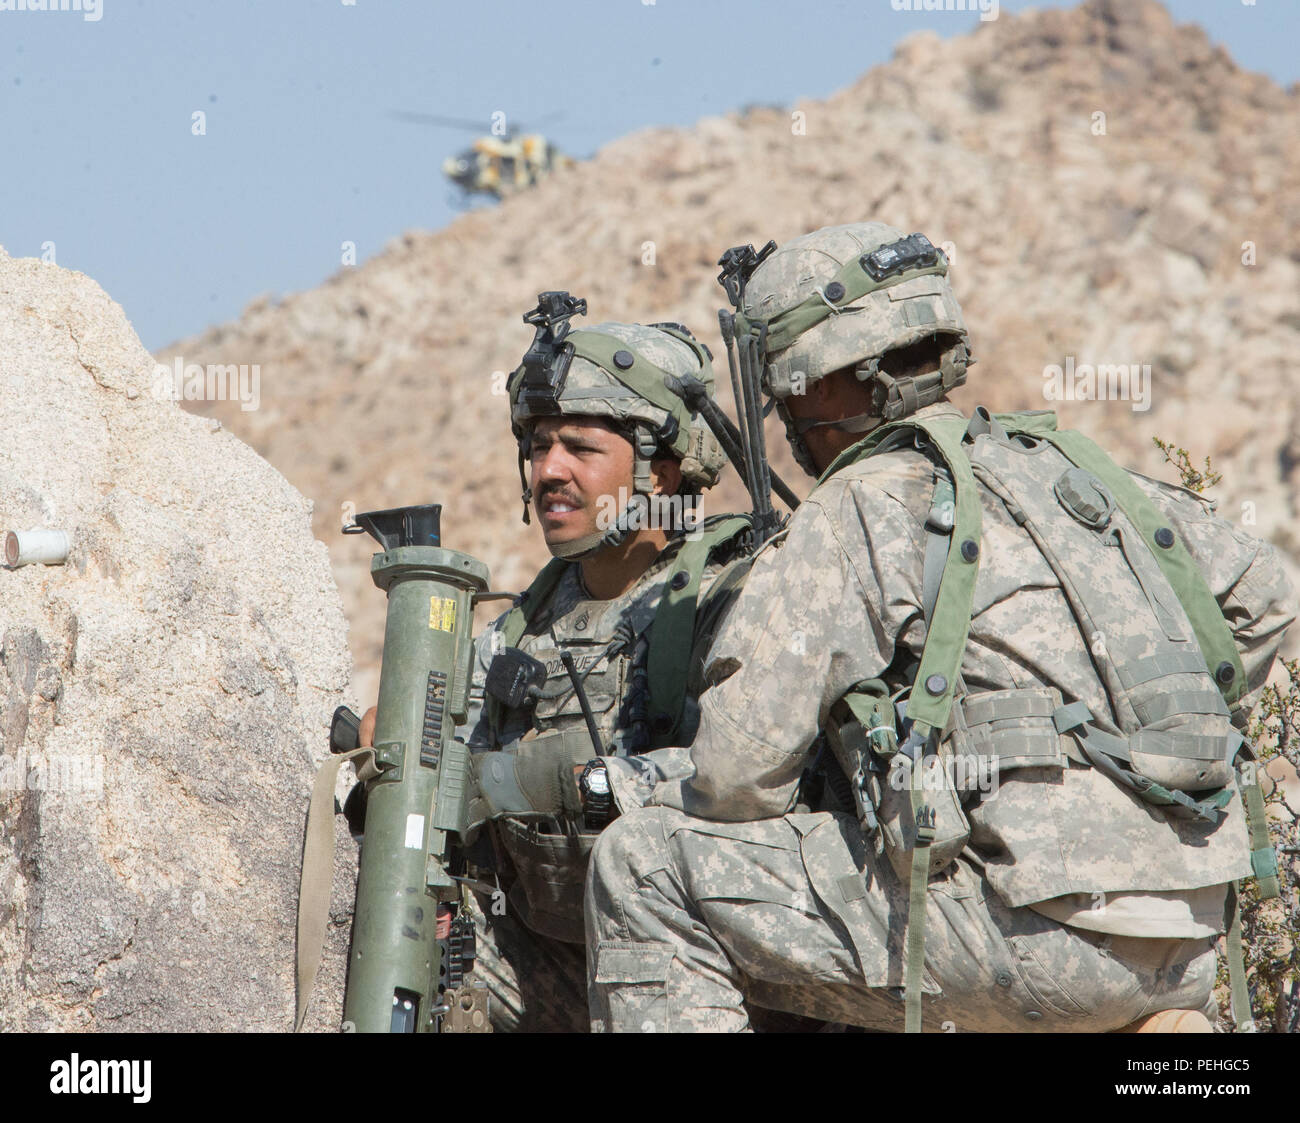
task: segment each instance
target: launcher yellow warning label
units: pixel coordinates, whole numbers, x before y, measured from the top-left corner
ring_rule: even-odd
[[[447,598],[432,596],[430,603],[429,628],[446,632],[454,632],[456,623],[456,598]]]

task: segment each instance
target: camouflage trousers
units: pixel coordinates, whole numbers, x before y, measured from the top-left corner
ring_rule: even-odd
[[[606,827],[593,853],[586,898],[590,1010],[594,1031],[740,1031],[750,1028],[743,1001],[879,1031],[901,1031],[907,891],[885,856],[873,853],[852,817],[817,812],[746,823],[706,822],[663,807],[635,810]],[[1108,1031],[1164,1009],[1201,1009],[1213,1018],[1214,941],[1105,936],[1064,926],[1029,909],[1003,906],[975,864],[964,856],[929,882],[926,918],[923,1023],[926,1031]]]
[[[473,896],[468,910],[476,922],[477,955],[470,985],[483,985],[489,994],[489,1017],[494,1033],[556,1032],[587,1033],[589,1028],[585,947],[538,934],[510,915],[492,915],[491,902],[486,896]],[[791,1012],[754,1008],[748,1020],[756,1032],[802,1033],[826,1031],[829,1027]]]
[[[477,951],[472,980],[487,987],[489,995],[489,1016],[494,1032],[588,1032],[585,949],[582,945],[569,943],[535,933],[507,911],[504,915],[492,915],[491,901],[486,897],[474,897],[469,911],[477,928]]]

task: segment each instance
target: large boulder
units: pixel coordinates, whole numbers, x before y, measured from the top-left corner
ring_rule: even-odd
[[[325,548],[310,531],[311,506],[278,472],[216,422],[185,413],[170,398],[121,309],[89,277],[34,260],[12,259],[0,251],[0,530],[60,529],[72,538],[66,565],[0,568],[0,1030],[288,1030],[294,1018],[293,937],[305,806],[332,710],[342,700],[350,671],[342,606]],[[337,1024],[345,924],[334,925],[313,1025]],[[345,918],[355,852],[343,847],[338,866],[338,913]]]

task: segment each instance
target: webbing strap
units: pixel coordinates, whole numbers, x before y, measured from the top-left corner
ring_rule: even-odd
[[[1150,729],[1138,729],[1128,740],[1133,751],[1155,755],[1209,761],[1230,761],[1245,742],[1241,735],[1235,729],[1224,735],[1196,735],[1173,731],[1162,731]]]
[[[913,764],[911,799],[913,818],[916,828],[916,839],[912,854],[907,925],[905,978],[905,1033],[920,1033],[922,1026],[922,983],[924,963],[924,937],[929,869],[929,848],[935,836],[934,813],[925,802],[922,780],[924,756],[923,752]]]
[[[1256,1028],[1251,1010],[1249,990],[1246,980],[1240,904],[1240,883],[1233,883],[1233,918],[1226,937],[1226,955],[1228,962],[1230,990],[1230,1012],[1238,1032],[1254,1032]]]
[[[1110,734],[1085,721],[1067,725],[1089,762],[1117,782],[1133,791],[1142,801],[1167,809],[1172,813],[1213,823],[1221,821],[1220,813],[1230,800],[1232,791],[1226,787],[1201,800],[1195,800],[1181,791],[1168,788],[1139,773],[1121,768],[1113,762],[1119,759],[1130,765],[1132,747],[1142,751],[1141,745],[1131,746],[1127,739]]]
[[[913,691],[908,702],[908,714],[921,737],[946,725],[955,694],[957,677],[969,632],[982,524],[982,510],[975,478],[962,444],[969,423],[961,417],[909,418],[879,428],[838,456],[818,480],[819,484],[847,466],[874,455],[888,439],[892,448],[901,434],[918,432],[927,436],[947,468],[955,491],[953,528],[942,576]]]
[[[1053,717],[1060,705],[1060,694],[1051,688],[1015,688],[964,696],[959,706],[970,740],[965,751],[995,761],[999,771],[1028,767],[1064,767],[1072,742],[1062,739],[1053,722]]]
[[[1059,704],[1059,694],[1054,698],[1050,688],[1015,688],[1007,690],[984,692],[966,697],[963,701],[963,709],[966,721],[970,727],[980,724],[1029,718],[1051,718]]]
[[[649,652],[647,658],[648,683],[651,703],[652,743],[658,747],[671,745],[682,716],[690,667],[686,654],[690,652],[695,628],[698,596],[703,573],[711,550],[750,528],[751,521],[741,515],[726,519],[702,532],[699,537],[684,542],[665,580],[665,586],[649,632]],[[671,719],[671,727],[667,725],[655,718]],[[688,580],[681,582],[678,574],[685,574]]]
[[[1203,657],[1189,650],[1171,650],[1156,656],[1143,657],[1118,666],[1121,679],[1129,689],[1169,675],[1185,673],[1201,673],[1205,670]]]
[[[1087,736],[1091,743],[1110,756],[1131,763],[1132,752],[1207,761],[1229,761],[1245,741],[1235,730],[1224,736],[1196,735],[1172,731],[1140,729],[1127,738],[1109,734],[1087,723],[1075,729],[1076,734]]]
[[[1178,691],[1171,694],[1163,694],[1134,704],[1135,713],[1143,726],[1152,725],[1172,715],[1198,714],[1228,716],[1228,712],[1222,697],[1217,691],[1207,689],[1198,691]]]
[[[1086,722],[1091,721],[1092,717],[1091,712],[1085,702],[1079,701],[1059,707],[1052,715],[1052,720],[1058,734],[1065,734]],[[1068,756],[1077,763],[1086,766],[1091,766],[1091,760],[1078,745],[1076,739],[1071,738],[1066,741],[1066,751]]]
[[[1268,829],[1267,814],[1260,785],[1256,777],[1248,783],[1241,782],[1239,773],[1239,785],[1243,798],[1251,852],[1252,869],[1258,883],[1258,892],[1261,899],[1277,898],[1280,894],[1279,872],[1275,853]]]
[[[932,619],[948,554],[955,519],[955,501],[953,485],[949,477],[936,469],[931,509],[925,525],[927,534],[923,570],[923,587],[922,606],[925,620],[928,628]]]
[[[1014,768],[1063,766],[1067,754],[1062,747],[1060,739],[1048,726],[1022,730],[995,729],[990,731],[987,745],[980,743],[984,756],[996,760],[999,771],[1004,772]]]
[[[1101,752],[1112,758],[1120,760],[1131,765],[1132,761],[1130,745],[1128,739],[1107,733],[1089,723],[1084,723],[1071,730],[1076,737],[1086,740],[1087,746]]]
[[[333,755],[324,761],[314,782],[306,822],[296,930],[296,970],[297,1004],[294,1032],[301,1030],[322,956],[329,913],[335,850],[334,819],[334,792],[338,771],[344,762],[369,757],[357,770],[374,774],[376,767],[374,747],[363,747],[346,753]]]
[[[1215,598],[1187,549],[1172,531],[1167,520],[1126,471],[1119,467],[1095,443],[1077,431],[1058,431],[1039,434],[1077,466],[1091,472],[1110,489],[1113,497],[1136,528],[1178,597],[1191,623],[1206,664],[1230,707],[1239,702],[1247,688],[1245,672],[1230,629]],[[1219,671],[1226,664],[1232,671],[1232,678],[1225,683],[1219,679]],[[1170,542],[1168,546],[1161,545],[1160,538]]]
[[[1066,733],[1092,720],[1092,715],[1088,705],[1080,700],[1060,707],[1053,715],[1053,721],[1058,733]]]

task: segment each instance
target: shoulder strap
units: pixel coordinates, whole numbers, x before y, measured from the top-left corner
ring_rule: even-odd
[[[685,540],[665,580],[665,587],[649,633],[647,663],[652,748],[671,745],[681,720],[690,669],[689,655],[695,634],[700,583],[710,554],[719,547],[751,529],[751,520],[743,516],[724,517],[703,530],[698,538]]]
[[[926,522],[926,544],[924,558],[922,607],[927,630],[931,624],[954,528],[955,510],[955,495],[951,477],[937,465],[934,472],[934,488],[930,509]]]
[[[347,761],[352,760],[360,781],[367,781],[378,774],[375,749],[369,746],[327,757],[320,767],[313,785],[306,822],[298,904],[295,951],[296,977],[296,997],[295,1032],[301,1031],[322,957],[328,925],[335,852],[334,813],[334,789],[339,768]]]
[[[1060,431],[1035,434],[1053,445],[1075,465],[1093,473],[1112,493],[1114,499],[1133,523],[1186,611],[1209,670],[1229,706],[1235,708],[1247,690],[1246,675],[1231,631],[1204,577],[1184,545],[1173,532],[1165,517],[1125,470],[1120,467],[1096,444],[1078,431]]]
[[[947,723],[968,634],[980,548],[982,513],[975,479],[963,445],[968,423],[961,417],[911,418],[880,427],[835,460],[819,482],[843,468],[881,451],[881,445],[894,434],[911,431],[925,435],[947,468],[954,492],[953,524],[914,689],[906,711],[919,735],[926,736],[931,729],[942,730]],[[931,583],[936,562],[931,561]]]

